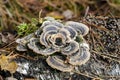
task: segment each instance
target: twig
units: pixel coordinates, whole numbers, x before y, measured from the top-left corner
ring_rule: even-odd
[[[92,52],[99,55],[104,57],[107,58],[108,58],[117,62],[120,63],[120,61],[109,57],[99,52],[97,52],[93,50],[90,52]]]
[[[84,74],[80,72],[76,71],[72,71],[72,72],[80,75],[85,76],[92,79],[93,78],[99,78],[97,77],[93,77],[86,74]]]

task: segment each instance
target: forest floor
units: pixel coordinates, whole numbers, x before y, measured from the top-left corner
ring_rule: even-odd
[[[103,80],[120,80],[120,0],[0,0],[0,80],[5,80],[3,79],[10,80],[12,79],[17,80],[15,79],[22,80]],[[90,46],[90,51],[91,55],[90,60],[84,65],[76,67],[79,69],[73,73],[67,73],[58,71],[54,69],[53,69],[46,64],[44,57],[36,54],[29,54],[32,52],[26,52],[22,53],[15,50],[17,45],[15,41],[18,38],[23,37],[33,32],[39,28],[39,25],[36,23],[41,23],[42,19],[43,18],[47,16],[50,16],[63,21],[76,21],[81,22],[85,24],[89,27],[90,31],[89,32],[85,38],[89,44]],[[17,69],[17,65],[21,65],[19,64],[23,65],[23,72],[19,73],[21,72],[16,71]],[[24,22],[24,29],[19,28]],[[28,70],[25,66],[28,64],[29,69]],[[26,73],[23,73],[25,69]],[[38,68],[38,70],[35,69]],[[36,24],[34,25],[31,24]],[[28,26],[27,28],[25,27]]]

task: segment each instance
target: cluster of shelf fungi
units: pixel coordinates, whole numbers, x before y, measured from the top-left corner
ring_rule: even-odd
[[[32,50],[33,52],[34,53],[42,55],[42,56],[46,56],[46,61],[48,65],[54,69],[56,69],[63,72],[69,72],[73,71],[75,66],[85,64],[90,58],[89,46],[84,37],[89,31],[89,29],[85,24],[77,22],[72,21],[68,21],[65,23],[61,23],[63,22],[53,19],[55,18],[48,17],[42,24],[40,28],[33,33],[29,35],[22,38],[16,40],[16,41],[18,44],[16,49],[19,51],[27,51]]]

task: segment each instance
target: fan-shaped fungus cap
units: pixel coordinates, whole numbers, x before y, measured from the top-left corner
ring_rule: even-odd
[[[47,44],[49,43],[48,39],[49,35],[52,35],[57,33],[57,31],[55,30],[49,30],[51,31],[44,32],[41,34],[40,39],[40,43],[45,46],[47,47],[51,45]]]
[[[84,43],[81,47],[80,45],[80,49],[70,56],[69,63],[73,65],[80,65],[84,64],[89,60],[90,56],[90,54],[87,43]],[[85,47],[84,48],[84,46],[85,46]]]
[[[69,42],[71,40],[70,36],[70,32],[66,29],[65,28],[61,28],[59,31],[59,33],[63,35],[66,39],[65,38],[65,42]]]
[[[19,51],[27,51],[27,46],[26,45],[33,36],[34,38],[34,34],[30,34],[30,35],[23,37],[25,38],[18,39],[17,38],[16,43],[18,43],[17,47],[15,48]]]
[[[43,28],[44,31],[43,32],[40,37],[40,43],[45,46],[47,47],[53,45],[52,46],[60,47],[64,45],[67,41],[70,41],[70,35],[69,31],[63,28],[59,29],[55,26],[54,25],[50,25],[48,26]],[[50,44],[51,44],[52,45],[50,45]]]
[[[60,33],[67,37],[68,36],[70,36],[70,32],[64,28],[60,28],[62,29],[59,29],[59,33]]]
[[[52,30],[56,30],[56,31],[60,28],[54,25],[48,25],[43,28],[43,32],[51,31]]]
[[[26,45],[29,41],[30,39],[34,37],[34,36],[33,32],[32,34],[29,34],[29,35],[22,38],[21,39],[17,39],[16,42],[17,43],[22,45]]]
[[[84,49],[89,50],[89,45],[85,42],[84,42],[79,45],[81,49],[82,48],[86,48]]]
[[[68,23],[67,21],[65,25],[68,26],[70,26],[76,30],[76,31],[80,33],[84,36],[89,32],[89,29],[85,24],[72,21],[68,21]]]
[[[46,20],[48,21],[44,21],[41,27],[42,28],[43,28],[48,25],[54,25],[60,28],[62,28],[64,25],[61,23],[55,20]]]
[[[63,34],[59,33],[51,35],[50,41],[53,45],[54,46],[58,47],[62,47],[65,43],[66,38]]]
[[[61,50],[61,53],[65,55],[70,55],[75,52],[79,49],[79,44],[75,41],[70,41],[70,42],[66,47]]]
[[[77,31],[73,28],[71,26],[68,26],[64,27],[64,28],[69,31],[70,35],[71,40],[72,39],[75,39],[77,35]]]
[[[59,56],[49,56],[46,60],[46,61],[48,64],[50,66],[55,69],[65,72],[71,72],[73,70],[73,66],[64,62]]]
[[[16,48],[17,51],[27,51],[27,47],[23,45],[19,44],[18,44]]]
[[[53,47],[48,47],[44,49],[41,48],[41,44],[39,43],[39,39],[35,38],[30,39],[30,42],[27,44],[29,49],[33,50],[35,53],[40,54],[45,56],[50,55],[56,52],[56,49],[52,48]]]

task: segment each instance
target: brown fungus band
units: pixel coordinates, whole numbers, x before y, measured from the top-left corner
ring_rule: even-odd
[[[32,51],[38,54],[44,55],[45,56],[50,55],[56,52],[57,50],[51,47],[48,47],[44,49],[45,48],[40,47],[40,44],[39,39],[35,38],[31,38],[30,42],[27,44],[28,48],[32,50],[34,50]]]
[[[84,24],[72,21],[70,21],[66,22],[67,27],[68,26],[71,26],[73,28],[78,32],[82,34],[84,37],[87,33],[88,35],[89,29],[85,24]]]
[[[85,64],[89,59],[90,58],[90,52],[89,52],[88,44],[85,43],[80,44],[80,47],[79,50],[74,53],[75,53],[70,56],[69,61],[70,64],[72,64],[72,65],[82,65],[82,64]],[[81,46],[82,45],[82,46]]]
[[[17,44],[18,42],[18,46],[15,48],[19,51],[27,51],[27,47],[26,44],[29,43],[30,39],[35,36],[34,35],[33,33],[29,35],[22,38],[17,39],[16,42]]]
[[[70,55],[78,50],[79,50],[79,44],[75,41],[71,41],[66,47],[61,50],[62,54],[66,55]]]
[[[73,70],[73,66],[85,64],[89,59],[90,57],[89,46],[83,37],[84,36],[88,33],[89,29],[85,24],[77,22],[71,21],[65,22],[67,23],[63,23],[59,21],[58,21],[53,18],[47,17],[49,18],[44,18],[46,19],[42,24],[38,30],[37,30],[33,33],[23,38],[19,39],[16,40],[16,41],[18,44],[18,46],[16,47],[18,51],[27,51],[28,49],[28,48],[34,52],[35,53],[45,56],[47,56],[46,63],[47,61],[48,65],[55,69],[65,72],[69,72]],[[63,59],[59,57],[60,55],[65,57],[65,59]],[[55,53],[57,54],[54,54]]]
[[[65,61],[59,58],[61,57],[57,56],[49,56],[46,60],[49,66],[50,66],[55,69],[57,69],[64,72],[69,72],[73,70],[73,66],[64,62]]]

